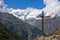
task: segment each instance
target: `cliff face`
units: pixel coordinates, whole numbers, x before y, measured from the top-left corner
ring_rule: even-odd
[[[23,37],[28,39],[28,38],[32,39],[30,38],[36,38],[38,34],[40,37],[42,35],[42,31],[39,29],[33,26],[32,26],[29,24],[17,18],[11,14],[7,13],[1,13],[0,11],[0,21],[6,28],[12,32],[13,32],[19,35],[23,36]],[[30,37],[29,38],[29,36],[30,36]]]

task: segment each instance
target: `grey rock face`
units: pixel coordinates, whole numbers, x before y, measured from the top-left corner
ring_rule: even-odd
[[[39,29],[33,26],[32,26],[27,23],[15,17],[15,16],[12,15],[12,14],[9,14],[9,13],[2,13],[0,12],[0,21],[3,25],[6,26],[7,29],[13,32],[20,35],[23,36],[23,37],[28,38],[29,37],[29,34],[31,38],[35,38],[37,35],[40,35],[41,37],[42,33],[41,30],[38,29]],[[31,34],[31,35],[30,34]]]
[[[59,17],[51,18],[50,17],[48,18],[45,17],[44,22],[44,32],[47,34],[54,32],[57,28],[60,28],[60,17],[58,16]],[[26,22],[39,29],[42,30],[42,20],[40,19],[37,20],[36,18],[35,21],[32,22],[30,19],[30,23],[28,19],[28,22],[26,19]]]

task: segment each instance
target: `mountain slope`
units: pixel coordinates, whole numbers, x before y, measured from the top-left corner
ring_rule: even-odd
[[[60,35],[60,27],[55,33],[55,35]]]
[[[31,26],[31,25],[17,18],[11,14],[8,13],[5,13],[4,12],[2,13],[2,12],[0,12],[0,21],[6,28],[12,32],[16,33],[17,34],[23,36],[23,37],[28,39],[29,36],[31,37],[32,36],[34,38],[37,37],[38,34],[40,36],[42,35],[42,31],[40,29],[34,27],[34,26]],[[31,33],[32,33],[32,34]],[[30,34],[31,34],[31,35]]]
[[[60,28],[60,16],[57,16],[53,18],[47,17],[45,17],[44,22],[44,32],[47,34],[54,32],[57,28]],[[30,19],[25,20],[26,22],[32,25],[41,30],[42,30],[42,20],[40,19],[35,19],[35,21],[32,17],[32,19],[28,20]]]
[[[49,35],[60,35],[60,27],[59,29],[52,33],[48,34]]]
[[[27,40],[25,39],[21,36],[9,31],[10,30],[6,29],[0,22],[0,40]]]

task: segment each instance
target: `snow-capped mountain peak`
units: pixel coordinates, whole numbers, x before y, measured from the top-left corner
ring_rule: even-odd
[[[3,0],[0,0],[0,12],[10,12],[8,13],[12,14],[20,19],[24,20],[25,19],[34,18],[38,19],[37,18],[36,16],[40,15],[42,12],[43,10],[45,14],[44,16],[50,16],[52,18],[56,16],[54,15],[59,15],[60,17],[60,2],[57,0],[44,0],[44,4],[47,5],[42,9],[38,9],[30,7],[28,7],[25,9],[21,9],[17,8],[19,9],[7,8],[7,7],[5,3],[4,4]],[[1,7],[2,7],[2,8],[1,9]]]
[[[27,20],[27,18],[36,17],[39,13],[40,15],[40,10],[32,8],[28,8],[24,10],[16,9],[12,9],[12,7],[9,11],[10,14],[12,14],[20,19],[25,19],[25,16]]]

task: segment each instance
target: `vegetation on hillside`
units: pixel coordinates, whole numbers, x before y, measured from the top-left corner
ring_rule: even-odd
[[[47,37],[55,35],[60,35],[60,28],[54,32],[47,35],[45,36]]]
[[[28,40],[26,39],[21,36],[14,33],[13,33],[7,29],[0,23],[0,40]]]

